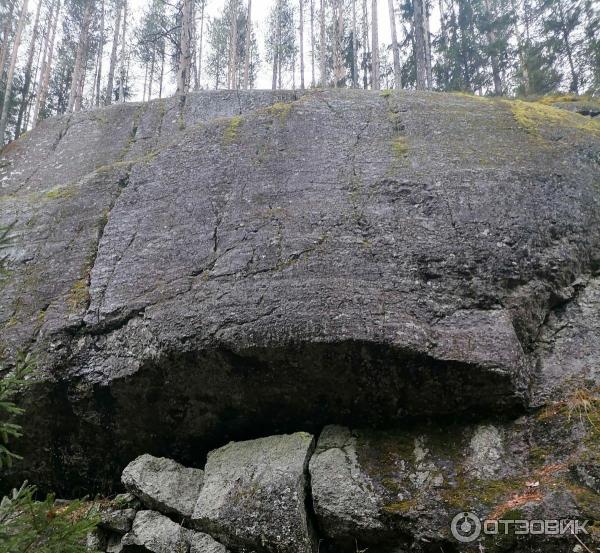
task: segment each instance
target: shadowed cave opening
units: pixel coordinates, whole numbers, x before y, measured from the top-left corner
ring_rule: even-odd
[[[19,444],[19,452],[25,459],[20,468],[26,469],[17,478],[24,476],[44,489],[53,489],[62,497],[120,491],[120,473],[129,461],[143,453],[172,458],[188,466],[203,467],[208,452],[229,442],[303,430],[317,434],[326,424],[340,424],[357,428],[401,427],[414,421],[433,418],[445,424],[458,418],[482,418],[492,414],[510,417],[524,411],[524,399],[514,390],[514,378],[507,373],[473,364],[443,361],[387,345],[362,342],[288,344],[275,348],[253,348],[235,352],[229,349],[173,352],[143,363],[136,373],[103,383],[91,383],[82,378],[40,383],[32,389],[24,403],[29,415],[24,423],[24,438]],[[51,418],[42,416],[40,410],[54,414]],[[37,455],[27,454],[37,448]]]

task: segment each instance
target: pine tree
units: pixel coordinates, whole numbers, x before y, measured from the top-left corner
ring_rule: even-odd
[[[105,105],[109,105],[112,103],[114,92],[114,77],[116,69],[118,48],[120,36],[121,18],[124,4],[124,0],[115,0],[114,8],[115,12],[114,31],[111,52],[105,99]]]
[[[377,0],[372,0],[372,86],[373,90],[380,90],[380,66],[379,47],[378,24],[378,4]]]

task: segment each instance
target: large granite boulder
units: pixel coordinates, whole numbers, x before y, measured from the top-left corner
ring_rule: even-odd
[[[594,302],[600,250],[599,122],[550,107],[457,95],[318,90],[304,95],[264,92],[218,92],[189,94],[182,109],[176,99],[124,105],[49,120],[4,150],[0,162],[0,224],[14,223],[8,265],[0,286],[0,349],[8,364],[21,349],[36,351],[41,374],[22,401],[28,412],[18,450],[25,458],[12,480],[28,479],[63,494],[109,491],[123,467],[141,453],[172,457],[189,465],[202,463],[207,451],[229,441],[302,430],[318,432],[323,425],[374,426],[400,423],[406,416],[493,415],[512,417],[563,394],[562,370],[585,371],[586,387],[598,385],[596,315],[572,335],[588,349],[579,353],[560,319],[577,321],[594,308],[576,302],[585,295]]]
[[[172,460],[164,458],[158,458],[145,454],[132,461],[124,470],[121,477],[122,484],[140,499],[147,508],[157,510],[163,513],[189,519],[193,512],[201,490],[204,478],[203,470],[185,467]]]
[[[233,442],[210,453],[205,468],[205,481],[192,518],[193,526],[217,538],[234,549],[244,551],[261,551],[273,553],[313,553],[317,551],[318,545],[306,507],[308,492],[308,463],[314,447],[314,438],[306,433],[296,433],[291,435],[274,436],[241,442]]]

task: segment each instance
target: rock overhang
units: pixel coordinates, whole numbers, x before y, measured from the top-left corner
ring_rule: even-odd
[[[253,424],[266,433],[334,422],[382,424],[410,415],[442,415],[459,412],[516,412],[526,406],[534,372],[537,335],[550,311],[577,277],[592,270],[598,259],[598,197],[592,163],[578,156],[577,149],[598,149],[596,138],[575,131],[574,145],[548,144],[520,128],[509,108],[500,103],[432,94],[312,93],[300,98],[263,92],[190,94],[182,114],[174,101],[119,107],[47,123],[8,153],[7,218],[17,218],[14,278],[7,283],[2,304],[3,342],[7,350],[33,346],[62,388],[48,401],[59,402],[73,434],[54,443],[61,449],[74,440],[96,451],[105,438],[118,436],[126,456],[148,450],[148,428],[157,428],[156,448],[183,455],[219,443],[223,435],[246,437]],[[18,174],[37,149],[45,149],[39,163],[25,176]],[[98,441],[81,436],[102,421]],[[139,430],[139,440],[127,436],[127,424]],[[60,174],[54,180],[42,163]]]

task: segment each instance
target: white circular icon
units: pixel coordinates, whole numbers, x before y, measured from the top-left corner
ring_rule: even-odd
[[[456,515],[452,521],[451,526],[451,530],[453,537],[462,543],[469,543],[475,541],[480,535],[482,527],[481,522],[475,514],[468,512],[463,512]]]

